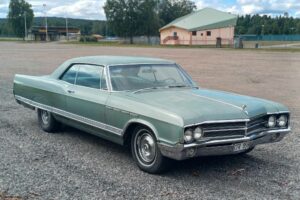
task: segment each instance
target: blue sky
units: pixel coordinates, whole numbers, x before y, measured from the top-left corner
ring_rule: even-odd
[[[300,0],[222,0],[224,1],[216,0],[194,0],[199,10],[200,9],[206,7],[210,7],[218,9],[236,14],[266,14],[274,16],[279,15],[283,15],[284,12],[288,12],[290,16],[296,17],[300,17]],[[105,15],[102,7],[103,7],[105,0],[26,0],[31,4],[32,4],[35,16],[43,16],[46,10],[48,16],[53,16],[74,18],[93,19],[105,19]],[[0,18],[6,17],[8,10],[9,0],[0,0]],[[46,4],[46,9],[43,8],[43,4]]]

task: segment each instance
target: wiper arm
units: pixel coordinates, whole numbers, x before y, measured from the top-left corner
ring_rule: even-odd
[[[180,88],[189,87],[191,86],[185,85],[170,85],[166,87],[171,88]]]
[[[171,86],[156,87],[143,88],[132,92],[135,93],[133,94],[149,90],[163,89],[174,88],[197,88],[199,87],[195,87],[187,85],[169,85]]]
[[[135,93],[133,94],[138,93],[144,91],[151,90],[160,89],[161,88],[165,88],[163,87],[151,87],[147,88],[143,88],[132,92]]]

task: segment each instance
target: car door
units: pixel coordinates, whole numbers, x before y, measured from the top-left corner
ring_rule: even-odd
[[[107,90],[106,77],[104,67],[96,65],[79,64],[75,64],[63,75],[62,80],[64,80],[68,83],[66,86],[66,103],[67,105],[66,110],[69,114],[71,119],[82,122],[86,124],[100,128],[105,127],[104,122],[105,124],[105,104],[109,95]],[[74,78],[69,78],[68,75],[69,70],[71,74],[76,72],[75,81]]]

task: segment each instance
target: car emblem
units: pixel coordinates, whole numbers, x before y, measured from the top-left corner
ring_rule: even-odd
[[[248,111],[246,110],[247,106],[248,105],[242,105],[242,109],[244,112],[244,113],[248,115]]]

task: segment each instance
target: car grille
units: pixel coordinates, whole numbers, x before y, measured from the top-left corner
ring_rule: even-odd
[[[208,138],[227,138],[244,137],[245,135],[249,135],[266,130],[265,124],[267,123],[268,116],[264,116],[262,117],[254,118],[247,122],[240,122],[220,123],[208,124],[204,124],[201,126],[203,129],[203,137]]]
[[[264,116],[262,117],[261,117],[251,120],[247,123],[247,130],[246,134],[248,135],[266,130],[266,125],[268,121],[268,116]]]

